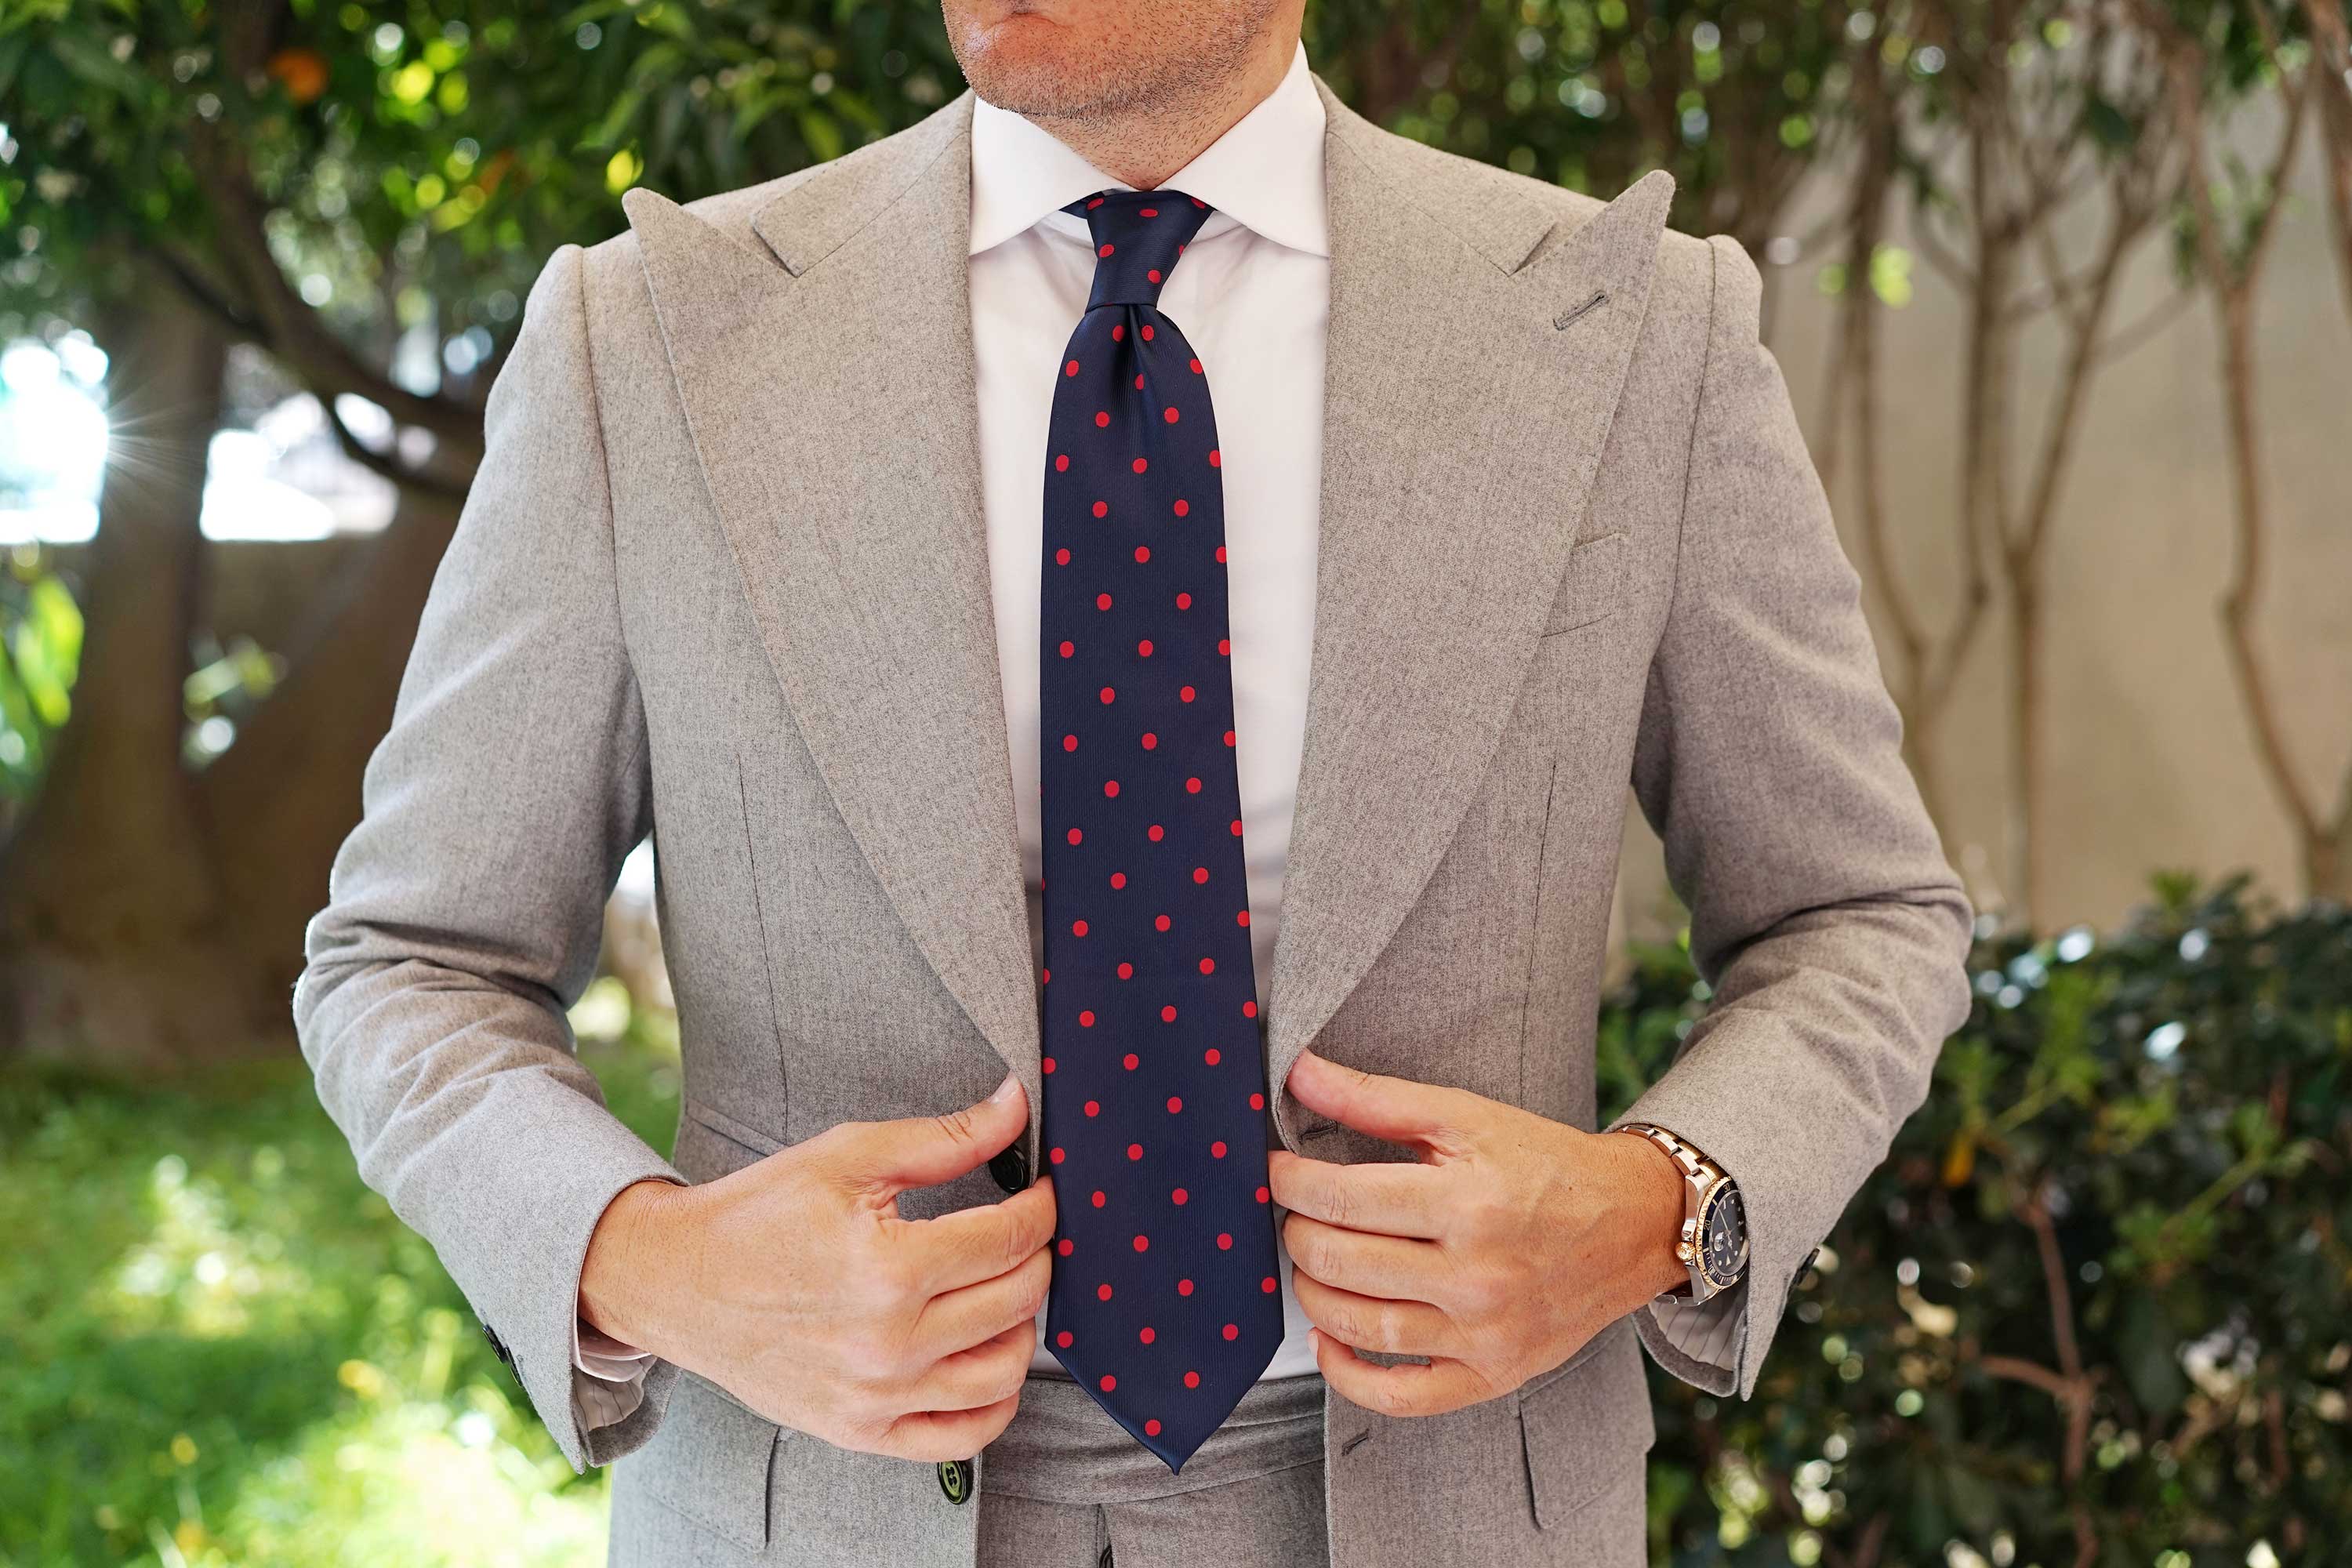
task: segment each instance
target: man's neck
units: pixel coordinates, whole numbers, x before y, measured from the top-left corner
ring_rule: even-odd
[[[1272,93],[1286,74],[1296,51],[1297,37],[1275,32],[1253,56],[1246,68],[1221,79],[1213,90],[1164,104],[1146,105],[1102,115],[1069,116],[1030,114],[1024,117],[1058,139],[1097,168],[1139,190],[1154,189],[1183,167]]]

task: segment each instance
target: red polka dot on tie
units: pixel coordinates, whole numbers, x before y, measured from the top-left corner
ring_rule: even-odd
[[[1257,1014],[1257,1003],[1253,999],[1245,1000],[1243,1005],[1243,1011],[1245,1017],[1255,1017]]]
[[[1110,885],[1114,889],[1123,888],[1127,879],[1124,872],[1113,872],[1110,876],[1109,880]]]
[[[1209,1047],[1204,1053],[1204,1060],[1206,1064],[1213,1067],[1218,1065],[1221,1060],[1221,1053],[1216,1047]]]
[[[1059,646],[1060,656],[1066,658],[1072,657],[1075,651],[1074,643],[1066,639]]]
[[[1154,646],[1149,638],[1139,640],[1138,646],[1138,652],[1139,657],[1148,658],[1151,656]]]
[[[1197,776],[1188,776],[1185,782],[1185,787],[1188,793],[1194,794],[1200,793],[1202,786],[1202,782]]]
[[[1246,910],[1243,910],[1236,912],[1236,924],[1246,929],[1250,923],[1250,912]]]
[[[1172,405],[1169,405],[1163,409],[1163,416],[1165,421],[1170,424],[1179,423],[1180,416],[1179,409]]]
[[[1197,1388],[1201,1381],[1199,1373],[1195,1371],[1188,1371],[1184,1373],[1183,1380],[1184,1385],[1189,1389]]]
[[[1098,1386],[1105,1392],[1110,1392],[1116,1388],[1117,1381],[1113,1374],[1105,1373],[1100,1377]]]
[[[1066,374],[1074,377],[1079,373],[1080,366],[1078,359],[1073,358],[1067,361],[1066,367]]]
[[[1095,1021],[1095,1014],[1090,1010],[1082,1010],[1078,1015],[1078,1021],[1083,1027],[1091,1027]]]
[[[1189,500],[1180,498],[1173,502],[1173,513],[1180,518],[1189,516]]]
[[[1192,595],[1186,592],[1180,592],[1176,596],[1176,605],[1179,609],[1188,609],[1192,603]]]
[[[1144,1429],[1147,1436],[1157,1436],[1161,1429],[1161,1423],[1156,1419],[1147,1419]],[[1150,1331],[1146,1330],[1145,1334],[1149,1335]]]
[[[1139,1342],[1144,1344],[1151,1344],[1156,1340],[1156,1331],[1151,1327],[1147,1325],[1140,1328],[1139,1331]],[[1150,1425],[1156,1430],[1158,1423],[1154,1422]]]
[[[1140,330],[1143,340],[1148,342],[1153,340],[1155,329],[1151,323],[1144,323]]]
[[[1159,842],[1163,837],[1163,829],[1160,825],[1153,824],[1147,828],[1147,836],[1152,842]]]
[[[1077,737],[1074,734],[1066,734],[1063,742],[1066,752],[1075,752],[1077,748]],[[1075,844],[1078,840],[1074,837],[1071,840]],[[1074,828],[1071,833],[1076,834],[1078,830]]]
[[[1152,750],[1157,748],[1157,733],[1146,731],[1140,738],[1140,743],[1144,750]]]
[[[1118,977],[1124,980],[1132,977],[1132,964],[1123,961],[1118,966],[1116,971]]]
[[[1228,748],[1235,745],[1235,731],[1229,729],[1223,732],[1223,742]]]
[[[1145,385],[1145,376],[1139,372],[1134,380],[1134,386],[1136,390],[1142,390]]]
[[[1208,455],[1208,460],[1212,468],[1221,468],[1221,456],[1219,450],[1213,448]]]
[[[1196,374],[1202,374],[1202,365],[1198,357],[1192,357],[1189,362],[1189,367]]]
[[[1170,1113],[1181,1113],[1182,1107],[1181,1098],[1171,1096],[1167,1101],[1166,1108]]]
[[[1173,1022],[1177,1016],[1177,1009],[1171,1005],[1164,1005],[1160,1012],[1160,1016],[1163,1022]]]
[[[1056,457],[1055,465],[1057,471],[1066,471],[1069,465],[1069,458],[1067,454],[1061,454]]]
[[[1096,601],[1097,609],[1107,611],[1111,607],[1112,596],[1107,592],[1098,595]]]
[[[1068,844],[1076,845],[1082,841],[1082,830],[1076,827],[1069,829],[1066,836]]]
[[[1140,1253],[1148,1251],[1150,1244],[1148,1237],[1139,1234],[1133,1239],[1133,1247],[1136,1252]]]
[[[1133,472],[1139,474],[1147,471],[1148,464],[1148,458],[1141,457],[1138,457],[1132,460],[1131,468]]]
[[[1056,1342],[1059,1347],[1066,1349],[1074,1343],[1074,1338],[1071,1332],[1066,1330],[1058,1332],[1056,1336]]]
[[[1098,248],[1097,256],[1107,258],[1113,254],[1114,247],[1110,242],[1103,242]]]
[[[1193,1291],[1193,1281],[1189,1279],[1180,1279],[1177,1287],[1178,1292],[1181,1297],[1190,1297]]]
[[[1134,1071],[1139,1067],[1139,1057],[1135,1053],[1130,1052],[1124,1055],[1122,1058],[1122,1065],[1126,1071]]]
[[[1124,333],[1124,323],[1114,323],[1112,329],[1112,335],[1114,342],[1123,341]]]
[[[1221,1159],[1224,1157],[1227,1152],[1227,1144],[1223,1141],[1218,1141],[1211,1143],[1211,1152],[1213,1158]]]
[[[1230,1250],[1233,1245],[1233,1237],[1228,1233],[1220,1233],[1216,1238],[1216,1244],[1220,1250]]]
[[[1142,1145],[1132,1142],[1127,1146],[1127,1157],[1132,1162],[1138,1162],[1142,1159],[1144,1151]]]
[[[1116,694],[1114,688],[1108,686],[1101,688],[1098,694],[1100,701],[1107,706],[1115,700]]]
[[[1134,558],[1139,563],[1147,563],[1150,559],[1150,552],[1149,547],[1139,545],[1134,552]]]
[[[1242,819],[1236,818],[1230,823],[1229,831],[1233,837],[1242,837],[1244,829]]]
[[[1083,1109],[1085,1116],[1091,1118],[1097,1116],[1100,1109],[1098,1101],[1088,1100],[1085,1104]]]
[[[1218,651],[1221,656],[1230,656],[1230,638],[1220,638],[1218,645]]]
[[[1098,519],[1106,517],[1108,510],[1107,501],[1101,500],[1097,500],[1092,507],[1093,515]]]
[[[1097,1293],[1099,1300],[1108,1300],[1111,1299],[1113,1294],[1113,1288],[1108,1281],[1098,1285]],[[1110,1379],[1107,1378],[1103,1382],[1106,1387],[1110,1386]]]
[[[1160,268],[1148,269],[1147,276],[1148,281],[1158,285],[1161,280],[1161,273]]]
[[[1249,1108],[1254,1110],[1263,1110],[1265,1103],[1265,1096],[1260,1092],[1253,1092],[1249,1097]]]
[[[1074,1251],[1074,1242],[1067,1238],[1064,1238],[1057,1245],[1057,1253],[1062,1257],[1066,1258],[1071,1256]]]
[[[1056,564],[1066,565],[1070,560],[1070,552],[1066,548],[1058,548],[1055,553]]]
[[[1255,1197],[1256,1202],[1262,1205],[1268,1203],[1270,1196],[1270,1189],[1265,1185],[1260,1185],[1255,1190]]]
[[[1214,556],[1215,561],[1221,564],[1225,563],[1227,558],[1225,546],[1220,544],[1216,549]]]
[[[1139,216],[1149,218],[1159,216],[1157,208],[1148,207],[1139,208]]]
[[[1110,416],[1107,411],[1098,411],[1095,418],[1095,422],[1097,427],[1107,427],[1110,421]]]
[[[1232,1323],[1226,1323],[1222,1330],[1223,1338],[1230,1342],[1238,1339],[1239,1333],[1238,1325]]]
[[[1196,867],[1192,874],[1192,879],[1195,884],[1204,884],[1209,879],[1209,873],[1206,867]]]
[[[1159,931],[1164,932],[1171,929],[1171,917],[1165,914],[1161,914],[1155,917],[1155,928]]]
[[[1214,972],[1214,961],[1213,957],[1203,956],[1199,962],[1200,972],[1204,974],[1211,973]]]
[[[1181,702],[1190,703],[1194,700],[1196,694],[1195,688],[1188,684],[1181,687],[1179,694]]]
[[[1049,1157],[1052,1163],[1057,1165],[1065,1162],[1066,1155],[1066,1150],[1059,1147],[1055,1147],[1050,1152]]]
[[[1055,1072],[1057,1065],[1055,1059],[1050,1056],[1041,1058],[1041,1069],[1043,1073],[1049,1076]],[[1055,1163],[1059,1163],[1061,1156],[1060,1151],[1056,1151],[1055,1155]]]
[[[1107,1194],[1097,1189],[1091,1195],[1091,1201],[1094,1207],[1100,1208],[1106,1206],[1107,1201]]]
[[[1083,937],[1087,933],[1088,926],[1087,921],[1079,920],[1073,922],[1072,930],[1075,936]]]
[[[1261,1282],[1261,1288],[1262,1293],[1275,1293],[1278,1288],[1276,1277],[1269,1276],[1264,1278]]]
[[[1189,1196],[1188,1190],[1179,1186],[1171,1191],[1171,1202],[1178,1206],[1181,1206],[1187,1203]]]

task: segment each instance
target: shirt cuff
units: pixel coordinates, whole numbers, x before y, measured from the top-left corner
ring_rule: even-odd
[[[590,1326],[575,1311],[572,1354],[574,1371],[572,1395],[575,1415],[584,1431],[616,1424],[635,1413],[644,1399],[646,1373],[656,1360],[652,1353],[628,1345]]]

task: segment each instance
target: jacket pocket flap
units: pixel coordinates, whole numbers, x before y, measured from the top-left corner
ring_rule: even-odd
[[[1533,1379],[1519,1391],[1519,1410],[1533,1512],[1540,1529],[1559,1528],[1589,1501],[1642,1472],[1656,1434],[1642,1352],[1629,1316],[1609,1326],[1559,1368]]]
[[[772,1467],[781,1428],[752,1412],[712,1383],[691,1372],[682,1372],[674,1384],[659,1426],[645,1448],[626,1461],[642,1468],[645,1488],[669,1508],[739,1546],[756,1552],[764,1550],[768,1538]]]
[[[1628,560],[1630,534],[1622,531],[1580,542],[1571,550],[1561,583],[1547,617],[1542,635],[1549,636],[1578,628],[1605,617],[1622,606]]]

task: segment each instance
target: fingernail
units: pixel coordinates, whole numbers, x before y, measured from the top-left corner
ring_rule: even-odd
[[[1017,1073],[1008,1072],[1006,1078],[989,1098],[991,1102],[1008,1103],[1021,1091],[1021,1085]]]

